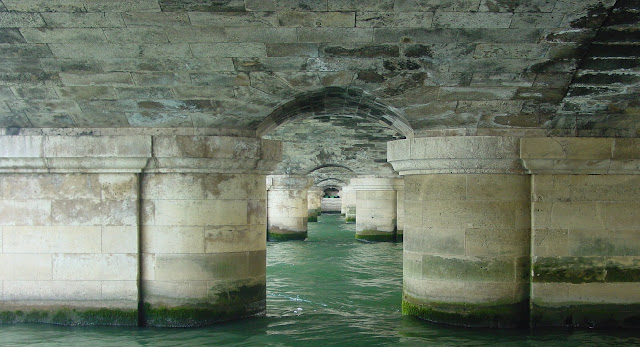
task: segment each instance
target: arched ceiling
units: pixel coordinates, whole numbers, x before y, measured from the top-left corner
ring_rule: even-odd
[[[301,98],[333,86],[344,90],[359,90],[384,106],[384,111],[403,116],[417,137],[434,133],[463,134],[492,134],[514,129],[542,134],[590,136],[639,136],[640,112],[638,89],[640,84],[639,3],[634,0],[381,0],[377,1],[235,0],[0,0],[0,128],[53,128],[196,128],[256,131],[269,118]]]

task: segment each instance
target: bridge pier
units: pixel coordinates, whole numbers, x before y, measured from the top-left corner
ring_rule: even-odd
[[[267,177],[267,191],[268,239],[274,241],[297,240],[304,240],[307,236],[308,213],[307,196],[307,191],[313,183],[313,179],[309,177],[281,175],[272,175]]]
[[[388,161],[406,178],[403,313],[438,322],[467,326],[497,327],[520,326],[624,327],[638,326],[640,296],[639,257],[640,253],[640,217],[637,213],[640,202],[638,187],[639,140],[633,139],[463,137],[448,137],[393,141],[389,143]]]
[[[280,143],[253,138],[210,136],[138,136],[0,136],[0,228],[3,244],[1,257],[4,269],[1,275],[3,322],[42,322],[59,324],[106,325],[200,326],[223,320],[263,314],[265,310],[266,193],[265,175],[280,159]]]
[[[369,241],[394,241],[396,236],[397,208],[396,200],[397,194],[395,188],[399,179],[393,178],[365,177],[351,179],[350,186],[355,190],[356,200],[356,238]]]

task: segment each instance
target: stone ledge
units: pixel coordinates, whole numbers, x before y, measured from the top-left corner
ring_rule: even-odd
[[[277,175],[271,175],[267,177],[267,181],[266,185],[268,190],[303,190],[308,188],[313,185],[313,178],[301,176]]]
[[[41,135],[21,136],[0,136],[0,173],[44,173],[48,172],[67,173],[179,172],[218,173],[270,173],[282,159],[281,142],[250,137],[170,135],[137,135],[115,136],[111,135],[97,136],[93,135],[75,136]]]
[[[534,174],[640,174],[640,139],[634,138],[545,138],[521,138],[520,155],[527,173]]]
[[[359,177],[357,178],[351,178],[349,186],[354,191],[364,191],[369,190],[374,191],[397,190],[401,186],[403,182],[402,178],[394,178],[372,177]]]
[[[519,156],[519,138],[513,137],[471,136],[467,137],[450,136],[452,137],[435,137],[400,140],[388,142],[388,161],[400,175],[414,174],[499,173],[506,173],[519,174],[523,172]]]

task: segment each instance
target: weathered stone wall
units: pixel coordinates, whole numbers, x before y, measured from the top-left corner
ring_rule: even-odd
[[[562,139],[542,141],[538,139],[524,139],[522,149],[525,165],[533,173],[532,182],[532,324],[537,326],[602,327],[631,327],[637,325],[640,305],[640,214],[640,179],[638,167],[639,149],[637,141],[621,139]]]
[[[638,235],[638,179],[640,156],[638,141],[630,139],[529,138],[517,139],[483,137],[403,140],[389,143],[390,160],[396,169],[405,174],[405,232],[403,312],[430,320],[468,326],[507,326],[511,325],[591,327],[637,327],[640,300],[637,246],[640,242]],[[516,158],[521,158],[524,168],[518,169]]]
[[[0,257],[5,265],[1,273],[3,322],[46,322],[60,324],[83,324],[177,326],[194,326],[265,313],[266,196],[265,173],[273,169],[281,154],[279,143],[255,138],[212,136],[137,135],[133,136],[51,136],[2,136],[0,140],[0,226],[3,250]]]
[[[3,316],[3,322],[20,321],[32,322],[133,325],[137,325],[139,263],[138,258],[138,178],[136,174],[91,174],[60,173],[56,174],[0,174],[0,229],[2,237],[2,293],[0,309],[9,312]],[[98,310],[108,310],[104,317]]]

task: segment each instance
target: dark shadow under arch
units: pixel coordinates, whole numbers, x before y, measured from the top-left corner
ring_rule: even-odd
[[[317,186],[321,186],[322,183],[331,182],[331,186],[338,186],[333,182],[337,182],[342,184],[346,186],[348,183],[343,180],[336,178],[328,178],[321,180],[316,183]]]
[[[342,115],[374,121],[389,128],[393,129],[407,138],[413,138],[414,132],[407,120],[402,116],[398,110],[384,103],[377,97],[359,88],[328,87],[321,90],[302,94],[277,108],[258,125],[257,132],[258,137],[262,137],[280,126],[297,119],[310,116],[331,115]]]

